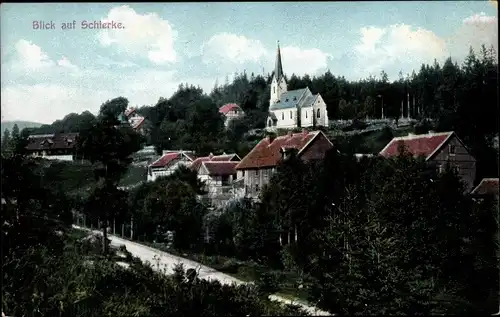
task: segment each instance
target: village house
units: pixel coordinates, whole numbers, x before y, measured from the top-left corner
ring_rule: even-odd
[[[32,157],[40,157],[45,159],[54,160],[72,161],[75,160],[76,152],[76,146],[78,138],[78,133],[57,133],[55,134],[33,135],[28,136],[28,143],[25,149]]]
[[[199,179],[205,183],[205,188],[206,194],[204,197],[211,201],[212,203],[216,202],[217,204],[227,201],[232,198],[233,182],[236,178],[236,173],[235,166],[240,162],[240,157],[236,154],[231,154],[213,155],[212,153],[208,156],[204,157],[200,157],[194,160],[190,168],[197,173]]]
[[[472,190],[471,194],[473,197],[480,198],[490,195],[497,200],[498,200],[499,196],[499,178],[485,178],[481,180],[481,182]]]
[[[405,150],[416,157],[423,156],[425,160],[435,165],[439,172],[443,172],[447,164],[456,170],[466,187],[466,191],[469,192],[472,190],[476,175],[476,161],[467,148],[454,132],[446,132],[438,133],[430,132],[426,134],[416,135],[412,134],[402,137],[396,137],[391,140],[379,154],[384,157],[391,157],[399,154],[401,146],[404,146]]]
[[[133,107],[129,108],[117,118],[123,124],[128,124],[135,130],[140,133],[144,135],[146,131],[145,125],[146,121],[145,117],[138,115],[136,111],[137,109]]]
[[[263,139],[246,155],[236,167],[237,173],[237,182],[242,183],[243,187],[244,195],[251,198],[257,198],[262,188],[269,183],[270,179],[281,159],[286,158],[292,150],[297,152],[297,157],[305,161],[316,160],[323,159],[327,151],[334,147],[322,131],[314,131],[310,132],[304,129],[303,132],[297,133],[288,132],[288,134],[274,138],[268,137]]]
[[[228,127],[230,121],[240,118],[244,117],[245,113],[241,107],[234,103],[228,103],[230,104],[226,104],[221,107],[220,106],[219,112],[223,115],[225,119],[224,123],[225,127]]]
[[[287,84],[284,75],[281,58],[279,43],[278,44],[275,66],[271,87],[269,115],[266,121],[266,127],[269,131],[281,128],[286,129],[291,129],[299,127],[316,127],[321,126],[328,127],[329,122],[326,104],[320,94],[312,94],[308,87],[300,89],[288,91]]]
[[[148,172],[147,181],[155,181],[157,178],[171,175],[176,169],[182,166],[190,167],[192,162],[196,159],[192,151],[181,151],[164,151],[161,157],[148,166]]]

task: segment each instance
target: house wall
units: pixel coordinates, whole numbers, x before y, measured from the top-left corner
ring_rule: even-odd
[[[191,161],[188,160],[184,158],[181,160],[179,160],[165,168],[155,168],[151,170],[151,173],[148,173],[147,180],[148,181],[155,181],[157,178],[171,175],[175,170],[181,166],[184,166],[189,167]]]
[[[300,157],[304,160],[308,161],[311,160],[318,160],[323,159],[327,151],[331,149],[333,146],[329,141],[324,134],[320,133],[316,138],[313,143],[308,146],[302,153]]]
[[[297,127],[296,120],[297,113],[297,109],[295,108],[287,108],[289,109],[271,110],[276,116],[277,120],[277,123],[275,127],[276,128],[293,128]]]
[[[257,197],[264,186],[268,184],[272,175],[276,168],[264,168],[262,169],[249,169],[244,171],[244,181],[245,191],[246,195],[253,197]]]
[[[461,178],[464,182],[468,192],[473,189],[476,176],[476,161],[475,159],[455,136],[453,136],[432,159],[432,161],[439,165],[445,166],[449,162],[450,166],[458,167],[458,173]],[[449,153],[449,145],[455,145],[455,154],[453,155]]]
[[[57,150],[55,151],[37,151],[32,153],[31,156],[34,157],[39,157],[50,160],[72,161],[74,160],[74,156],[71,152],[73,151],[65,150]]]
[[[313,106],[303,107],[301,110],[301,127],[313,127],[313,115],[315,116],[316,126],[328,126],[328,116],[327,109],[326,105],[321,96],[318,96]],[[317,112],[318,108],[320,111],[320,118],[317,118]]]

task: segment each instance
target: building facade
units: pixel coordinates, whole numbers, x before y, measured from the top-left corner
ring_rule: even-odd
[[[195,159],[195,157],[192,151],[164,151],[162,156],[158,159],[148,166],[148,172],[147,181],[154,181],[160,177],[170,176],[175,170],[181,166],[190,167],[192,163]]]
[[[281,58],[280,48],[278,43],[275,68],[271,85],[269,115],[266,121],[266,128],[269,130],[280,129],[291,129],[301,127],[314,127],[323,126],[328,127],[328,114],[326,105],[320,94],[313,94],[308,87],[300,89],[288,91],[286,80],[284,76]]]
[[[51,160],[74,161],[76,157],[76,146],[78,139],[78,133],[60,133],[56,134],[34,135],[28,136],[28,143],[25,149],[32,156]]]
[[[333,145],[322,131],[314,131],[310,132],[305,130],[300,133],[293,133],[289,132],[287,135],[281,136],[275,138],[267,137],[261,140],[241,161],[236,167],[238,181],[243,187],[244,196],[252,198],[257,198],[264,186],[268,184],[280,161],[285,158],[292,150],[297,152],[297,157],[305,161],[319,160],[323,159],[327,151],[333,148]],[[239,181],[243,178],[243,182]]]
[[[434,164],[439,171],[443,172],[447,165],[455,169],[465,185],[465,189],[468,193],[473,189],[476,176],[476,161],[467,148],[454,132],[448,132],[436,133],[430,132],[430,133],[418,135],[410,134],[408,136],[393,138],[379,154],[385,157],[389,157],[398,155],[402,146],[410,153],[416,156],[423,156],[427,162]]]
[[[223,106],[219,109],[219,113],[221,113],[224,117],[224,124],[227,128],[229,124],[232,120],[237,119],[244,117],[245,113],[241,107],[234,103],[230,103]]]

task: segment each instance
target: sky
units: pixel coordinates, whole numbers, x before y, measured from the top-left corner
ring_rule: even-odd
[[[395,81],[400,71],[406,74],[419,69],[422,63],[431,63],[436,59],[441,62],[450,57],[461,63],[471,47],[478,49],[482,43],[498,48],[498,24],[497,1],[416,1],[354,2],[296,2],[130,3],[63,3],[39,4],[9,3],[0,5],[1,63],[1,121],[24,120],[48,124],[73,112],[80,113],[86,110],[96,113],[103,102],[119,96],[127,97],[131,105],[154,105],[160,97],[169,98],[182,82],[197,85],[209,93],[216,82],[223,84],[227,76],[231,80],[236,72],[267,74],[273,71],[278,40],[280,44],[284,71],[288,75],[320,75],[329,69],[334,75],[353,80],[379,75],[383,69]],[[111,28],[89,28],[95,20]]]

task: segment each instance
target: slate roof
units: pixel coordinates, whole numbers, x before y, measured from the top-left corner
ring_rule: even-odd
[[[29,151],[57,150],[66,149],[71,149],[75,148],[77,143],[78,133],[60,133],[56,134],[34,135],[28,136],[28,143],[25,148]]]
[[[319,94],[316,94],[314,95],[307,96],[301,103],[301,106],[302,108],[311,107],[313,106],[317,99]]]
[[[279,43],[278,41],[277,49],[277,53],[276,58],[274,76],[276,77],[278,84],[280,81],[280,80],[284,75],[281,58],[280,47],[279,48]]]
[[[205,168],[210,176],[227,176],[231,175],[236,174],[236,168],[235,170],[236,165],[240,162],[234,162],[214,161],[206,161],[202,162],[202,164]]]
[[[193,157],[192,153],[181,151],[177,151],[179,152],[168,152],[163,154],[160,158],[153,162],[150,166],[152,168],[156,168],[165,167],[172,163],[174,161],[181,158],[181,156],[185,156],[188,160],[192,161],[194,157]]]
[[[203,162],[213,161],[214,162],[227,161],[225,162],[234,161],[240,161],[239,155],[235,154],[225,154],[213,156],[215,155],[211,154],[209,156],[196,158],[192,163],[190,168],[195,171],[198,171]]]
[[[271,105],[269,109],[271,110],[275,110],[292,108],[296,108],[296,107],[304,93],[309,89],[307,87],[305,88],[295,90],[287,91],[281,94],[279,102],[277,102]]]
[[[404,144],[409,153],[413,154],[415,156],[424,156],[428,160],[439,150],[454,133],[453,130],[452,132],[432,133],[417,135],[411,135],[403,137],[399,137],[393,138],[379,154],[382,156],[387,157],[395,156],[399,154],[399,148],[400,144]]]
[[[476,195],[486,195],[488,194],[499,195],[499,178],[483,178],[477,187],[472,190],[471,194]]]
[[[277,166],[282,156],[280,150],[283,148],[295,148],[300,152],[317,137],[320,133],[324,135],[322,131],[315,131],[309,132],[305,131],[300,133],[290,133],[286,135],[277,137],[273,141],[268,137],[261,140],[240,162],[236,167],[237,170],[262,168],[267,167],[273,167]]]
[[[241,109],[237,104],[233,103],[228,103],[230,104],[226,104],[219,108],[219,113],[221,113],[225,115],[230,111],[235,110],[241,110]]]

